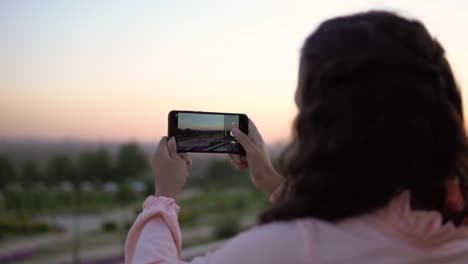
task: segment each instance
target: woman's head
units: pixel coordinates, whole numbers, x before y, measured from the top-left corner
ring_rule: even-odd
[[[405,190],[411,190],[413,208],[443,211],[445,196],[444,184],[447,178],[457,176],[464,182],[467,151],[461,97],[442,47],[429,34],[422,24],[413,20],[408,20],[387,12],[368,12],[324,21],[306,40],[302,49],[296,100],[299,110],[294,126],[295,137],[282,156],[282,168],[286,179],[281,201],[262,215],[261,221],[265,222],[311,216],[331,221],[369,212],[383,206],[392,198]],[[447,219],[456,220],[458,216],[446,214]]]

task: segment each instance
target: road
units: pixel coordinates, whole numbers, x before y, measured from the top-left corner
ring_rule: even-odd
[[[198,136],[199,137],[179,138],[178,143],[179,149],[183,151],[230,151],[234,146],[238,147],[236,144],[229,145],[233,142],[235,142],[232,137],[226,137],[223,135],[217,135],[215,136],[202,137]]]

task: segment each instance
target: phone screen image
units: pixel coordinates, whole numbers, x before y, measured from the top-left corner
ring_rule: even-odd
[[[239,128],[239,115],[198,113],[187,113],[179,112],[176,117],[177,119],[177,130],[176,138],[178,151],[185,152],[205,152],[240,153],[240,146],[235,140],[232,134],[231,129],[235,127]]]

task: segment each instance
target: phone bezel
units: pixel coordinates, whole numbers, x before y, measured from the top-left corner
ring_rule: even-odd
[[[200,111],[182,110],[171,110],[168,115],[168,136],[169,138],[173,136],[177,139],[177,125],[178,125],[177,121],[176,114],[182,113],[203,114],[226,115],[239,115],[239,129],[246,134],[248,134],[248,118],[246,114],[240,113],[215,112]],[[203,153],[218,153],[222,154],[225,153],[238,154],[245,155],[245,151],[241,145],[238,142],[239,146],[239,152],[219,151],[180,151],[178,148],[178,152]]]

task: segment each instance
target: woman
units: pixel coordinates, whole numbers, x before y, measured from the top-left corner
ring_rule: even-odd
[[[254,184],[272,197],[272,207],[260,215],[260,224],[227,242],[222,248],[205,256],[194,259],[194,263],[468,263],[468,229],[462,225],[468,211],[466,206],[467,148],[461,97],[442,47],[428,33],[421,23],[386,12],[369,12],[336,18],[323,22],[314,33],[307,38],[302,49],[296,100],[299,111],[294,124],[294,138],[282,156],[282,178],[272,167],[262,139],[252,122],[247,136],[238,130],[233,131],[237,140],[246,149],[246,157],[231,156],[234,166],[241,169],[248,167]],[[149,197],[145,202],[143,211],[138,217],[129,233],[126,248],[126,263],[180,263],[181,235],[177,220],[178,208],[174,200],[185,184],[188,158],[177,154],[174,139],[162,138],[152,161],[157,195]]]

